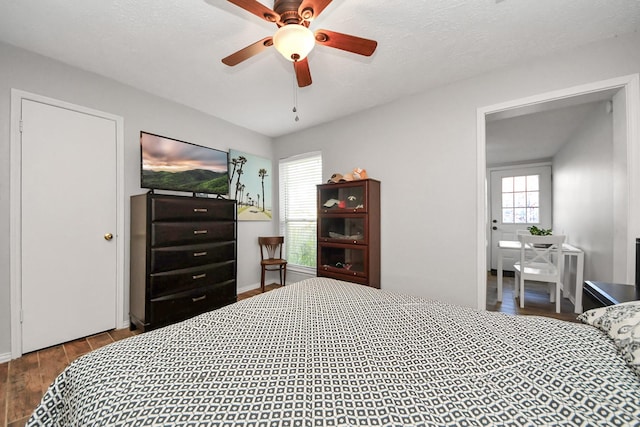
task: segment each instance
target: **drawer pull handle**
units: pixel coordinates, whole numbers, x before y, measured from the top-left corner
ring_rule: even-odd
[[[206,273],[201,273],[203,274],[193,275],[192,277],[194,280],[204,278],[206,277]]]
[[[206,299],[206,295],[202,295],[204,296],[197,297],[193,297],[192,300],[194,303],[202,300]]]
[[[206,250],[205,252],[194,252],[193,255],[195,257],[206,256],[207,254]]]
[[[208,212],[208,209],[206,208],[194,208],[193,211],[199,213],[204,213]]]
[[[209,233],[208,232],[208,230],[194,230],[194,235],[205,234]]]

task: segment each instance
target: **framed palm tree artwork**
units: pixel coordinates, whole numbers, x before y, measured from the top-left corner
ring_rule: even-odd
[[[229,173],[230,181],[229,196],[237,201],[237,217],[239,221],[270,221],[272,217],[272,160],[230,149],[229,154]]]

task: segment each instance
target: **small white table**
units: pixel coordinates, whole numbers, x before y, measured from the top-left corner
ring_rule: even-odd
[[[584,270],[584,252],[580,249],[565,242],[562,246],[562,252],[569,261],[569,267],[571,267],[573,258],[575,258],[576,264],[576,280],[574,309],[575,313],[582,313],[583,274]],[[497,276],[497,300],[502,302],[503,292],[503,259],[506,252],[513,251],[520,251],[521,245],[520,241],[501,240],[498,244],[498,248],[499,252],[498,257]],[[565,287],[562,292],[564,297],[568,297],[568,291]],[[571,268],[565,268],[563,274],[571,271]]]

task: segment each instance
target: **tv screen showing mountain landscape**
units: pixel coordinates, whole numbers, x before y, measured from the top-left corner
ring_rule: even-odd
[[[228,175],[228,153],[222,151],[141,131],[141,187],[143,188],[223,195],[228,195],[229,190]]]

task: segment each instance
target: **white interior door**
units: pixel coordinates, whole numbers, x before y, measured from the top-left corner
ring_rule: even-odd
[[[490,220],[491,232],[491,269],[497,269],[497,259],[499,252],[497,248],[499,240],[517,240],[518,231],[527,231],[527,227],[534,226],[547,229],[552,227],[552,201],[551,166],[539,166],[497,170],[491,171],[491,198],[490,202],[491,210]],[[512,271],[514,263],[519,254],[516,250],[513,254],[505,254],[503,269]]]
[[[22,159],[21,172],[21,267],[22,353],[28,352],[96,333],[116,327],[117,258],[116,171],[116,121],[40,102],[23,99],[21,106],[22,133],[21,138]]]

